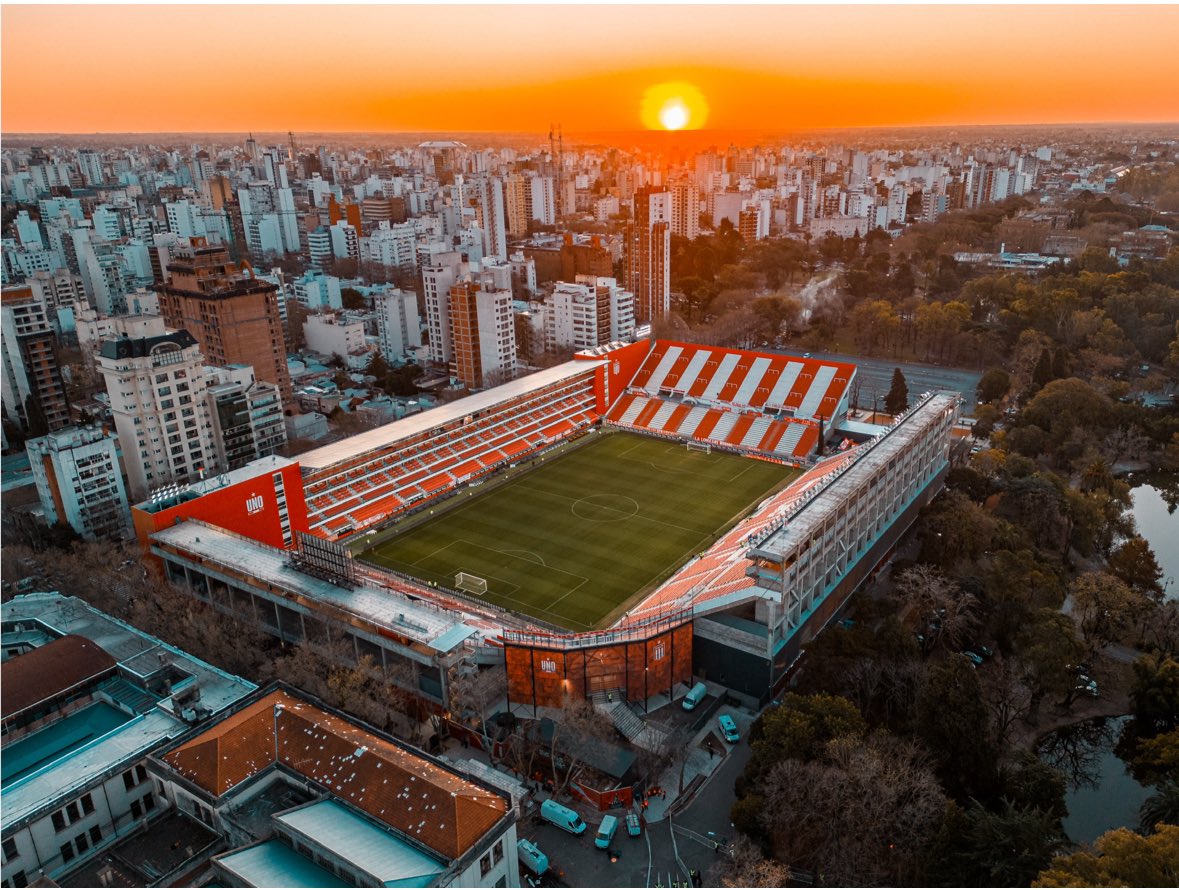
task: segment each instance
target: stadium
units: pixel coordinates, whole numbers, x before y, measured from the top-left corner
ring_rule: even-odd
[[[613,344],[582,352],[565,363],[288,459],[272,457],[200,483],[163,489],[133,511],[139,539],[178,584],[291,643],[342,635],[355,658],[368,655],[387,668],[409,662],[417,692],[442,707],[448,703],[448,672],[457,664],[505,663],[511,704],[533,709],[559,706],[565,698],[611,694],[649,709],[681,696],[696,678],[712,679],[756,701],[769,698],[803,648],[883,559],[934,492],[947,468],[959,401],[955,393],[929,393],[887,426],[847,418],[855,366],[792,356],[655,340]]]

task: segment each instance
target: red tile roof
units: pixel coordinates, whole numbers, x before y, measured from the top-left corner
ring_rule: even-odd
[[[10,660],[3,666],[3,690],[2,717],[6,719],[47,699],[51,699],[88,680],[98,678],[114,669],[118,662],[92,640],[78,635],[67,635]]]
[[[273,766],[276,760],[275,735],[277,729],[277,755],[282,764],[324,786],[335,796],[452,859],[458,858],[486,834],[507,812],[507,801],[408,749],[373,734],[351,722],[279,689],[218,723],[164,756],[163,760],[181,775],[219,797],[241,782]]]

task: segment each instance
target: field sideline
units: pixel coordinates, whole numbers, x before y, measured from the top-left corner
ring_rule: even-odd
[[[605,627],[697,552],[702,551],[749,509],[799,473],[789,467],[725,453],[688,451],[682,443],[617,432],[592,434],[596,440],[545,460],[538,460],[535,468],[500,486],[461,493],[437,509],[437,515],[360,554],[364,560],[451,587],[462,570],[487,580],[486,601],[578,632]]]

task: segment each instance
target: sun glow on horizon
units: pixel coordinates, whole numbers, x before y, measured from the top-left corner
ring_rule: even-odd
[[[687,129],[693,130],[702,128],[707,120],[709,109],[707,100],[698,88],[688,82],[677,81],[655,84],[645,91],[640,108],[640,119],[646,129],[675,131]]]

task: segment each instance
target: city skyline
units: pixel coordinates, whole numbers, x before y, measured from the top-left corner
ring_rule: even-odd
[[[1171,88],[1179,73],[1170,42],[1179,27],[1176,7],[1040,6],[762,6],[742,8],[740,16],[716,6],[264,6],[10,6],[3,9],[3,129],[5,133],[227,132],[256,130],[338,132],[543,131],[556,120],[569,132],[707,127],[711,130],[949,126],[1171,121],[1179,117]],[[684,86],[694,113],[668,117],[650,113],[649,94],[670,83]],[[117,45],[136,34],[133,51],[102,54],[101,76],[95,76],[95,47]],[[180,50],[175,35],[203,35]]]

